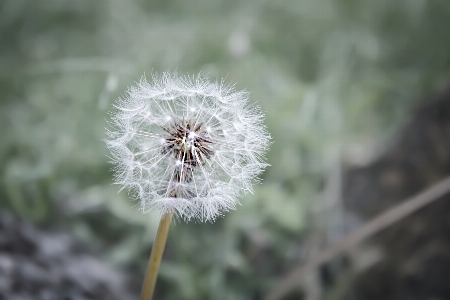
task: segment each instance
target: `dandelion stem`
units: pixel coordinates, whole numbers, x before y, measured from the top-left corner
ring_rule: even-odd
[[[173,212],[170,212],[162,216],[157,232],[157,233],[152,249],[143,285],[141,296],[141,300],[151,300],[153,295],[158,272],[165,246],[170,226],[173,214]]]

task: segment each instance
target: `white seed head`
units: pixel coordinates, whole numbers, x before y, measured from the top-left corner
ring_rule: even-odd
[[[262,123],[264,118],[258,106],[248,104],[248,93],[243,91],[235,91],[233,87],[222,82],[210,82],[202,74],[195,77],[180,77],[172,73],[164,73],[160,76],[154,74],[150,82],[144,78],[135,86],[130,87],[126,96],[117,100],[111,115],[111,125],[106,142],[111,154],[116,183],[129,190],[135,199],[139,201],[139,207],[144,213],[155,208],[163,214],[172,210],[180,217],[186,220],[213,221],[227,211],[235,209],[239,197],[246,191],[252,192],[252,184],[267,165],[263,156],[270,143],[270,136]]]

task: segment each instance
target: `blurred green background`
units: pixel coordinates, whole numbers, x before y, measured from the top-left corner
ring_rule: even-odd
[[[266,123],[274,142],[267,156],[270,164],[254,194],[241,199],[242,206],[212,224],[177,223],[172,227],[158,284],[159,292],[166,299],[259,299],[298,259],[297,246],[306,233],[326,226],[322,212],[325,200],[323,189],[331,172],[342,167],[367,164],[380,153],[411,108],[426,94],[439,88],[450,79],[450,2],[446,0],[283,0],[275,1],[253,0],[152,0],[76,0],[0,0],[0,167],[1,171],[0,206],[36,224],[65,228],[116,267],[133,268],[143,274],[159,219],[157,214],[139,214],[125,192],[117,193],[118,187],[113,185],[104,141],[107,113],[113,101],[144,74],[172,69],[184,74],[207,73],[210,78],[221,78],[251,92],[251,101],[259,104],[266,113]]]

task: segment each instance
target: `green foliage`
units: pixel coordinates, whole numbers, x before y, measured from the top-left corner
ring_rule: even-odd
[[[308,225],[306,217],[323,197],[320,190],[332,166],[343,160],[348,163],[365,164],[381,150],[374,146],[399,123],[400,119],[421,96],[448,80],[450,63],[450,2],[443,0],[380,0],[230,1],[226,0],[118,1],[4,0],[0,4],[0,132],[1,204],[26,218],[38,222],[66,224],[75,235],[95,247],[116,265],[139,264],[143,271],[158,222],[157,214],[142,215],[134,209],[125,192],[117,193],[117,187],[113,185],[104,142],[106,111],[131,82],[139,79],[142,74],[170,69],[186,73],[208,72],[210,77],[227,77],[227,82],[236,82],[239,89],[246,88],[266,112],[268,128],[275,140],[267,159],[271,165],[255,194],[242,199],[242,206],[214,224],[177,224],[172,228],[166,255],[161,271],[161,293],[168,299],[248,299],[265,291],[277,278],[276,271],[290,268],[299,256],[291,251]]]

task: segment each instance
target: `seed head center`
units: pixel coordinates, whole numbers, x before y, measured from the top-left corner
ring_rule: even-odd
[[[214,153],[212,140],[209,132],[202,127],[204,127],[202,123],[197,124],[194,122],[184,120],[182,121],[175,121],[168,126],[164,126],[162,127],[168,135],[164,136],[164,141],[162,144],[162,153],[165,154],[170,153],[174,159],[181,162],[182,167],[185,166],[189,169],[192,169],[199,164],[203,164],[205,159],[209,159]]]

